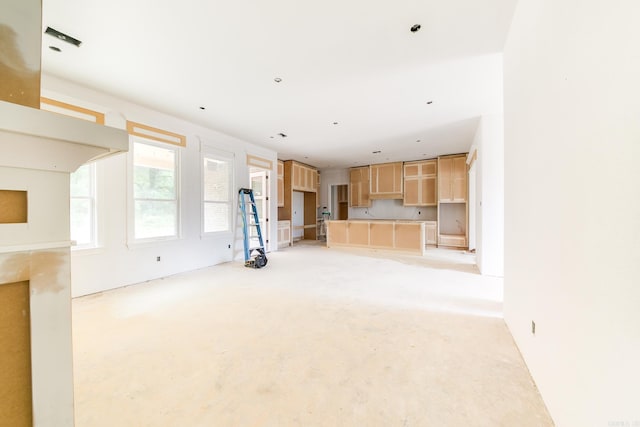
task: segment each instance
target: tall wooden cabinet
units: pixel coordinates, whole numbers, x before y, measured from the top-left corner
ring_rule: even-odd
[[[404,206],[437,206],[437,160],[424,160],[426,161],[404,162],[404,195],[403,202]]]
[[[369,195],[370,191],[370,182],[369,173],[370,169],[369,166],[364,166],[350,169],[349,198],[349,207],[371,207],[371,200]]]
[[[467,197],[467,177],[466,154],[446,156],[438,158],[437,172],[438,182],[438,245],[464,248],[468,246],[468,220]]]
[[[304,194],[303,234],[305,239],[315,240],[317,238],[316,231],[317,208],[318,170],[310,166],[291,160],[283,161],[283,204],[278,199],[278,219],[293,221],[293,194],[295,190]],[[290,236],[293,236],[294,231],[298,230],[291,222],[291,231]]]
[[[441,157],[438,160],[438,182],[439,190],[438,194],[440,202],[466,202],[467,198],[467,180],[466,155],[459,156]]]

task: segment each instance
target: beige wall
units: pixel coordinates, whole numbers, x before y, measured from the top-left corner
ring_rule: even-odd
[[[640,100],[640,56],[638,52],[640,4],[637,0],[596,1],[592,0],[520,0],[504,52],[505,99],[505,318],[558,427],[629,425],[640,425],[640,229]],[[531,320],[536,321],[536,336],[531,334]]]

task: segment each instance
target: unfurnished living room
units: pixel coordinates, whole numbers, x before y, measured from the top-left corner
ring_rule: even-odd
[[[640,158],[640,2],[630,0],[334,1],[311,3],[276,0],[269,2],[74,0],[3,0],[0,4],[0,427],[201,426],[563,426],[640,427],[640,168],[635,164]]]

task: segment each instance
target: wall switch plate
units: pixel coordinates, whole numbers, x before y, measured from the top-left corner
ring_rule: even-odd
[[[159,262],[161,261],[161,257],[159,256],[157,256],[156,261]]]

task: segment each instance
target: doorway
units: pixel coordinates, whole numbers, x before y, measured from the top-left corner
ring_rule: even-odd
[[[250,186],[253,191],[264,245],[268,253],[270,250],[270,234],[269,225],[270,211],[269,194],[270,190],[269,181],[269,175],[270,171],[265,169],[251,167],[250,170]],[[250,237],[253,239],[257,239],[257,229],[254,227],[250,227]]]
[[[330,218],[333,220],[348,220],[348,184],[342,184],[340,185],[331,185],[330,204],[329,208],[331,213]]]

